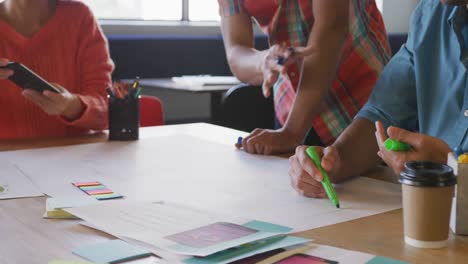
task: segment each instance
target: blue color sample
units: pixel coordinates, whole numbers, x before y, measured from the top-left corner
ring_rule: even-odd
[[[146,257],[151,255],[150,252],[140,247],[135,246],[121,240],[110,240],[108,241],[82,246],[73,250],[73,253],[79,256],[89,260],[96,263],[109,263],[119,261],[126,261]]]
[[[376,256],[368,262],[366,263],[369,264],[406,264],[406,262],[404,262],[388,258],[380,256]]]
[[[278,225],[267,222],[257,221],[258,220],[253,220],[242,225],[242,226],[264,232],[271,232],[286,233],[292,231],[293,229],[289,227],[285,226]]]

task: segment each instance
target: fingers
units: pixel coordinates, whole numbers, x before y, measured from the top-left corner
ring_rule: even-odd
[[[394,127],[389,127],[387,131],[390,138],[406,143],[410,145],[414,148],[419,149],[423,146],[424,140],[424,135],[418,133],[414,133],[400,128]]]
[[[290,165],[289,169],[290,181],[291,186],[300,194],[308,197],[321,198],[326,196],[325,192],[321,183],[314,180],[307,172],[302,169],[300,162],[296,154],[290,158]]]
[[[268,98],[271,94],[271,89],[278,79],[279,73],[285,74],[286,69],[283,65],[289,63],[288,59],[291,54],[286,47],[275,44],[269,49],[268,54],[265,58],[263,71],[264,79],[262,86],[262,90],[265,97]],[[281,61],[281,63],[278,62]]]
[[[338,150],[334,147],[333,146],[329,146],[323,150],[323,155],[321,163],[323,169],[329,173],[330,174],[336,174],[341,166],[341,158],[340,158]]]
[[[307,46],[305,47],[295,47],[291,49],[291,48],[289,49],[292,54],[297,57],[304,57],[312,54],[317,50],[312,46]]]
[[[306,148],[309,146],[297,146],[295,155],[299,161],[300,167],[314,179],[319,182],[321,182],[323,178],[323,176],[313,162],[306,153]],[[320,156],[324,155],[321,148],[316,148],[317,154]]]
[[[256,153],[255,145],[253,144],[256,142],[252,142],[252,139],[263,131],[263,129],[255,129],[252,133],[243,139],[242,146],[245,151],[249,153],[254,154]]]
[[[376,131],[375,133],[377,142],[379,146],[379,148],[382,148],[384,145],[384,143],[387,138],[384,127],[382,122],[378,121],[376,122],[375,123]]]
[[[402,152],[398,152],[388,151],[384,149],[382,150],[381,150],[377,153],[380,158],[398,175],[404,169],[404,165],[406,161],[410,159],[407,153]]]
[[[24,97],[32,102],[47,112],[48,106],[50,103],[50,99],[49,99],[40,93],[36,91],[30,89],[26,89],[22,93]]]
[[[14,73],[14,71],[7,69],[0,69],[0,79],[6,79],[13,75]]]
[[[9,77],[14,74],[14,71],[9,69],[0,69],[0,79],[5,79]],[[0,67],[2,67],[6,66],[9,62],[9,60],[2,58],[0,58]]]
[[[272,88],[278,79],[279,74],[277,72],[267,71],[264,75],[264,81],[262,85],[262,89],[264,97],[266,98],[270,97]]]
[[[9,63],[9,60],[4,58],[0,58],[0,67],[5,66]]]

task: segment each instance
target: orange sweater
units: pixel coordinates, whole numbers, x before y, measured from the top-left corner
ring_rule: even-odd
[[[8,80],[0,80],[0,139],[63,136],[83,134],[87,133],[91,130],[101,130],[107,127],[108,111],[105,88],[111,84],[111,73],[113,69],[113,65],[109,55],[108,44],[90,9],[81,2],[69,0],[59,0],[53,17],[31,38],[27,38],[15,31],[12,27],[0,18],[0,58],[4,58],[24,64],[50,82],[56,82],[71,92],[78,95],[85,107],[84,111],[79,118],[70,122],[61,117],[50,116],[22,96],[22,89]]]

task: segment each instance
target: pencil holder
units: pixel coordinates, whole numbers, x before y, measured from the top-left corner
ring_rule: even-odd
[[[139,108],[139,96],[127,96],[121,99],[116,97],[108,97],[109,107],[109,140],[138,140],[139,136],[139,125],[140,121],[139,116],[140,109]]]

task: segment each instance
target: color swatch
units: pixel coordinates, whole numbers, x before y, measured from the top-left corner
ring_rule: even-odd
[[[120,194],[114,192],[101,183],[96,181],[92,181],[94,182],[79,182],[71,183],[87,194],[97,199],[98,200],[105,200],[122,198],[124,197]]]

